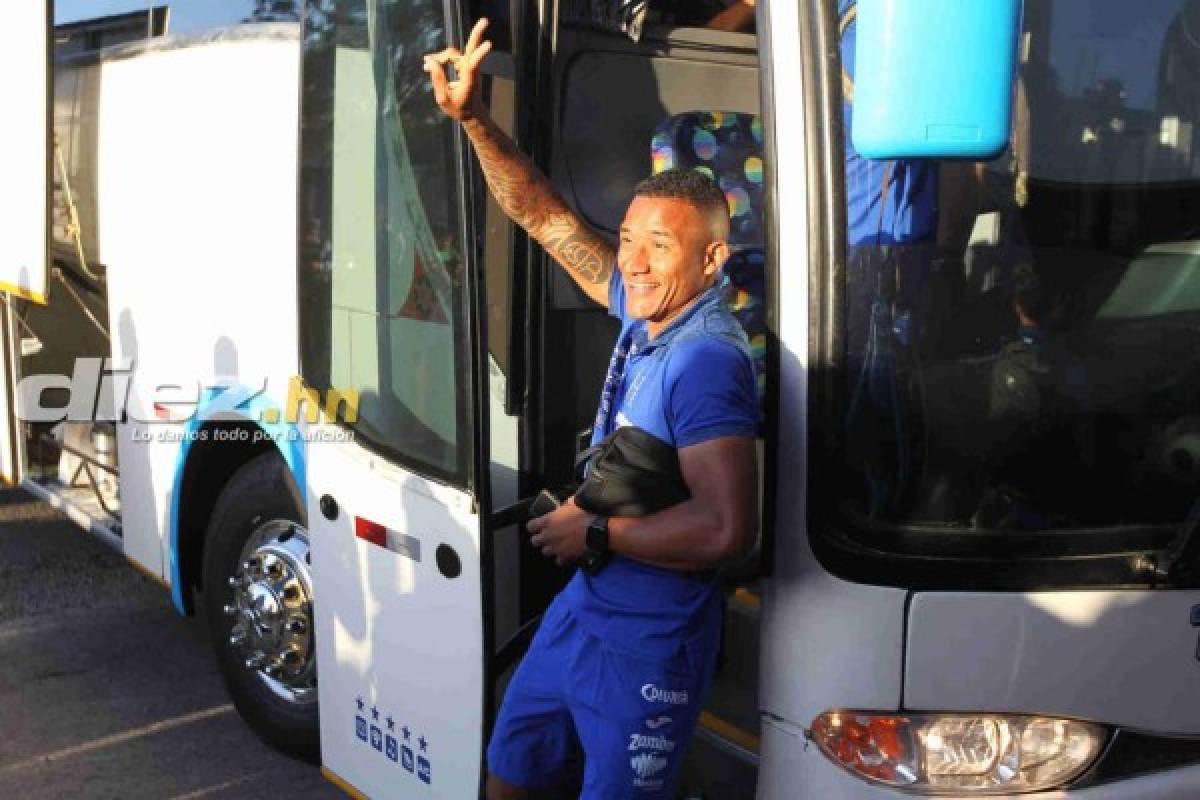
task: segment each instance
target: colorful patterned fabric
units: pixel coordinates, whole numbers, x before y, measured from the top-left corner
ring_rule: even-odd
[[[657,126],[652,141],[652,166],[655,173],[674,168],[690,168],[709,175],[725,193],[730,212],[730,243],[733,253],[725,265],[722,290],[727,305],[744,329],[750,341],[761,400],[765,393],[766,319],[765,315],[763,189],[763,132],[760,118],[751,114],[714,111],[692,111],[668,117]]]
[[[657,126],[652,141],[653,171],[657,173],[672,168],[693,168],[714,179],[725,193],[731,216],[730,244],[737,246],[763,246],[763,195],[762,124],[757,116],[742,113],[711,111],[694,111],[671,116]]]

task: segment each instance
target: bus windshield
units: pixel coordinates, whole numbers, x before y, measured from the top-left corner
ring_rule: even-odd
[[[866,538],[883,530],[1048,532],[1178,527],[1200,492],[1200,39],[1200,0],[1026,0],[1021,41],[1010,148],[993,162],[867,161],[850,146],[855,3],[840,0],[846,145],[847,254],[840,292],[844,314],[836,376],[840,517]]]

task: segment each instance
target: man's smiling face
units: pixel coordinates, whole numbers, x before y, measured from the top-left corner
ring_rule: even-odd
[[[655,336],[702,292],[711,285],[727,251],[722,234],[703,212],[687,200],[670,197],[635,196],[628,208],[620,230],[620,243],[617,259],[626,290],[626,312],[631,318],[646,320],[649,335]]]

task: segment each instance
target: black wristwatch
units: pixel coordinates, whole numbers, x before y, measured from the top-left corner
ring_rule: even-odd
[[[596,574],[606,565],[610,557],[608,525],[608,517],[600,515],[595,517],[586,529],[585,540],[585,551],[580,563],[581,567],[590,574]]]

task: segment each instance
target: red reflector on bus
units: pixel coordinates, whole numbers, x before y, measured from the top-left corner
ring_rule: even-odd
[[[379,524],[360,517],[355,517],[355,533],[356,537],[367,541],[378,546],[387,548],[387,529],[383,526]]]
[[[157,402],[153,404],[153,409],[157,418],[170,421],[171,415],[170,410],[164,405]]]

